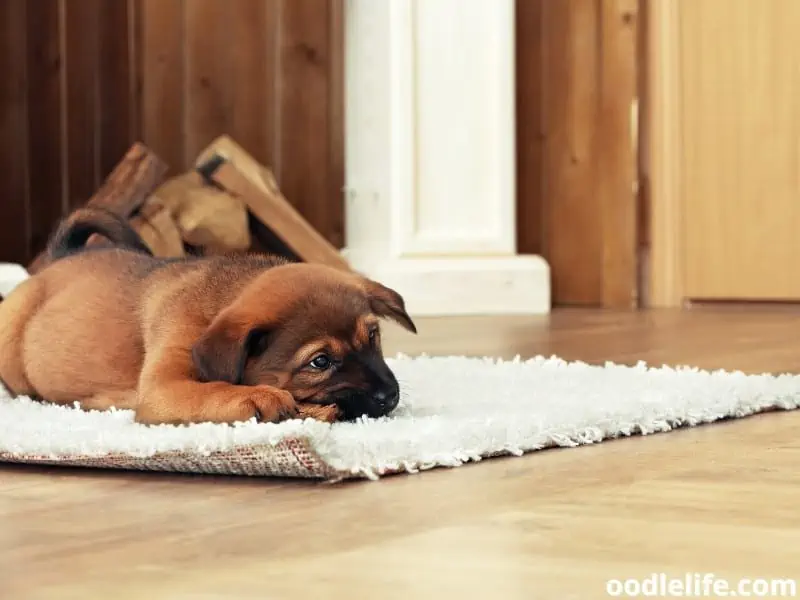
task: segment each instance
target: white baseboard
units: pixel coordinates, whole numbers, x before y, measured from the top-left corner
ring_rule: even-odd
[[[549,265],[541,256],[531,255],[498,257],[419,259],[399,259],[377,263],[345,251],[344,255],[355,270],[396,290],[404,297],[409,313],[414,316],[499,315],[528,315],[549,314],[551,307]]]

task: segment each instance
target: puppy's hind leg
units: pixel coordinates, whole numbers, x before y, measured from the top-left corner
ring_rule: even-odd
[[[35,395],[35,391],[27,377],[24,358],[24,336],[28,322],[40,307],[46,298],[46,292],[43,282],[33,279],[28,279],[21,284],[0,303],[0,380],[12,395]]]
[[[115,390],[96,394],[79,401],[81,409],[87,411],[106,411],[113,408],[119,410],[135,410],[137,403],[137,394],[136,390]]]

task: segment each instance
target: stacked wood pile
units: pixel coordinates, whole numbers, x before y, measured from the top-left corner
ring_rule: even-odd
[[[283,196],[270,169],[260,164],[230,138],[222,135],[199,155],[192,170],[167,178],[169,166],[142,143],[134,144],[87,204],[109,209],[129,220],[155,255],[167,257],[258,251],[274,252],[298,260],[320,263],[343,269],[350,268],[337,250],[304,219]],[[27,268],[32,274],[44,266],[45,260],[42,254]]]

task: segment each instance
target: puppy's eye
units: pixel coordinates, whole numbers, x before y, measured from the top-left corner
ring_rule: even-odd
[[[309,364],[313,368],[319,370],[326,370],[330,367],[332,363],[330,359],[327,355],[322,354],[315,357]]]
[[[378,333],[378,327],[374,327],[369,330],[369,341],[374,342],[377,337]]]

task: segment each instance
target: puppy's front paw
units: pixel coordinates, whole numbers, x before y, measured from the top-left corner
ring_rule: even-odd
[[[246,402],[252,410],[251,416],[255,416],[258,421],[263,422],[278,422],[287,419],[294,418],[298,413],[298,407],[294,398],[289,392],[280,389],[263,386],[255,386],[248,395]]]

